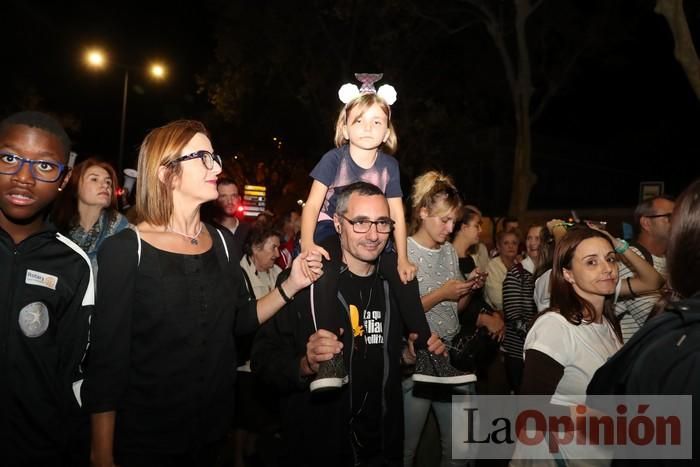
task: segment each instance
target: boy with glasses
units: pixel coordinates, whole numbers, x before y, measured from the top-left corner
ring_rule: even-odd
[[[80,410],[81,364],[87,348],[90,315],[94,304],[94,286],[89,259],[81,249],[46,222],[46,215],[58,193],[66,184],[71,174],[67,163],[71,142],[60,124],[50,116],[37,112],[19,112],[0,122],[0,265],[0,395],[0,466],[32,465],[79,466],[88,464],[88,433],[87,418]]]

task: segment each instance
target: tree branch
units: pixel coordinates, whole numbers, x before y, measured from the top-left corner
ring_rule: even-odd
[[[484,22],[489,23],[496,23],[497,21],[495,16],[493,12],[487,6],[485,1],[481,0],[460,0],[464,3],[466,3],[470,5],[476,9],[483,17]]]
[[[516,105],[515,98],[517,94],[516,72],[513,59],[510,54],[505,39],[505,32],[502,24],[493,12],[489,8],[484,0],[462,0],[462,2],[470,5],[477,10],[483,18],[484,24],[496,47],[504,67],[508,84],[514,101],[514,105]]]
[[[529,0],[514,0],[516,11],[515,23],[518,64],[518,86],[521,93],[522,102],[529,104],[533,92],[532,85],[531,66],[528,46],[527,43],[527,35],[525,29],[527,21],[531,13],[529,6]],[[530,108],[523,108],[522,111],[529,114]]]
[[[550,80],[545,93],[539,100],[531,116],[531,122],[534,123],[540,118],[544,110],[552,98],[557,95],[563,84],[566,82],[569,75],[575,68],[576,63],[590,44],[596,38],[595,31],[591,30],[585,34],[586,42],[573,53],[569,55],[568,59],[556,80]]]
[[[451,26],[439,18],[421,11],[419,7],[413,4],[414,8],[412,10],[413,14],[418,18],[423,19],[436,25],[442,29],[447,35],[453,35],[461,32],[479,23],[487,21],[484,19],[478,19],[468,22],[456,27]]]
[[[690,85],[697,97],[700,99],[700,62],[692,38],[683,7],[683,0],[656,0],[655,12],[665,18],[669,26],[673,36],[674,42],[674,55],[684,70]]]
[[[538,0],[534,3],[529,6],[530,14],[534,13],[539,7],[543,4],[544,0]]]

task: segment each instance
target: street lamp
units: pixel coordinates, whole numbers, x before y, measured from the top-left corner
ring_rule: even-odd
[[[127,105],[129,74],[130,68],[126,66],[114,63],[114,65],[124,70],[121,121],[118,160],[118,166],[120,173],[123,168],[123,159],[125,132],[125,126]],[[103,69],[107,66],[108,58],[104,51],[98,48],[92,48],[85,51],[84,59],[87,66],[94,69]],[[164,79],[167,75],[167,68],[162,62],[153,62],[148,69],[148,71],[152,78],[159,81]]]
[[[149,71],[152,77],[157,80],[161,80],[166,77],[167,71],[165,67],[162,63],[158,62],[153,62],[149,68]]]

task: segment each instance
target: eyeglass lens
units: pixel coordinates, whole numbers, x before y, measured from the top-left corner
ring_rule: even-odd
[[[49,182],[54,182],[60,177],[62,169],[61,165],[50,161],[34,160],[26,159],[16,155],[10,154],[0,154],[0,173],[13,175],[21,171],[25,163],[30,165],[30,172],[35,180]]]

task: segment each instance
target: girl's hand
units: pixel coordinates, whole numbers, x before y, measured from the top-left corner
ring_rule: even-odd
[[[442,292],[444,300],[453,301],[458,301],[461,297],[470,292],[473,285],[473,281],[467,281],[455,279],[450,279],[444,283],[441,287]]]
[[[399,276],[403,283],[406,284],[415,278],[417,270],[416,266],[406,258],[398,258],[398,270]]]
[[[301,253],[292,262],[290,274],[288,278],[283,284],[285,284],[284,290],[288,295],[292,296],[302,289],[306,287],[319,278],[323,273],[321,255],[317,253]],[[311,275],[310,277],[304,273],[304,269],[307,269]]]
[[[306,253],[308,255],[314,259],[323,257],[328,261],[330,260],[330,256],[328,252],[323,248],[312,242],[308,245],[301,244],[302,250],[300,256]],[[303,261],[301,265],[302,271],[308,280],[309,279],[312,283],[321,276],[315,272],[314,269],[309,266],[306,261]]]
[[[114,462],[112,454],[108,452],[95,452],[95,450],[91,450],[90,459],[90,463],[91,467],[117,467]]]

